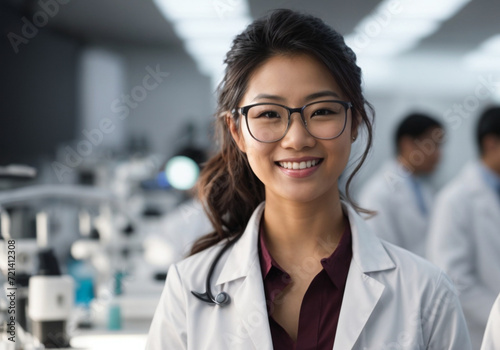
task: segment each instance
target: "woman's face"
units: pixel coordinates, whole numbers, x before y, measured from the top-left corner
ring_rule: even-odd
[[[337,180],[347,164],[351,148],[352,138],[356,134],[356,130],[352,130],[352,115],[349,109],[345,130],[340,136],[332,140],[316,139],[308,133],[300,119],[300,113],[293,113],[290,128],[281,140],[271,143],[263,143],[256,140],[249,133],[245,119],[241,116],[238,130],[232,118],[228,118],[230,130],[239,148],[246,153],[250,165],[255,174],[265,185],[266,200],[283,199],[299,202],[307,202],[319,199],[339,198]],[[250,78],[246,92],[238,107],[264,102],[277,103],[296,109],[312,102],[324,100],[347,100],[329,71],[321,62],[308,55],[284,56],[279,55],[271,58],[253,72]],[[306,169],[287,169],[295,163],[298,168],[301,162],[305,162]]]

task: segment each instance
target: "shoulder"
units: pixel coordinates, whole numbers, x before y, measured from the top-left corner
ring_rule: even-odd
[[[413,315],[414,321],[421,323],[427,329],[432,329],[437,323],[436,319],[450,315],[450,319],[458,316],[461,312],[458,292],[450,278],[439,268],[430,262],[404,249],[387,242],[382,242],[388,254],[394,262],[395,268],[376,275],[370,275],[385,286],[382,298],[384,305],[392,305],[391,310],[395,309],[406,314]],[[442,316],[436,315],[442,312]]]
[[[402,291],[410,294],[417,293],[423,296],[427,295],[429,297],[438,289],[456,295],[456,291],[451,281],[443,271],[431,262],[417,255],[391,243],[381,240],[383,246],[395,265],[395,269],[388,271],[390,282],[398,281],[398,286]]]
[[[363,273],[367,273],[372,277],[378,280],[386,286],[391,286],[398,288],[402,285],[409,285],[422,283],[424,281],[431,283],[439,278],[441,271],[434,265],[428,261],[405,249],[395,245],[379,237],[363,219],[349,207],[347,207],[350,221],[353,241],[353,259],[360,268]]]
[[[400,192],[402,188],[406,187],[405,179],[407,175],[397,164],[396,161],[388,161],[382,165],[366,183],[361,190],[361,196],[366,198],[375,197],[380,200],[386,200],[391,199]]]
[[[439,193],[437,197],[437,201],[443,203],[441,202],[460,204],[457,200],[464,197],[473,195],[473,194],[477,189],[477,183],[480,179],[478,167],[476,163],[472,163],[465,166],[460,173],[447,184]]]
[[[396,269],[398,269],[404,272],[410,272],[414,273],[413,276],[418,276],[423,275],[430,276],[435,279],[441,272],[441,270],[433,264],[427,260],[405,249],[384,240],[380,239],[381,242],[387,253],[396,265]]]
[[[384,169],[379,169],[364,185],[361,189],[360,196],[362,201],[370,200],[379,200],[387,197],[390,192],[390,178],[386,178],[385,175]]]

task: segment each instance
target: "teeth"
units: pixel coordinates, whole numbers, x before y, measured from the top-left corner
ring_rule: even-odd
[[[304,169],[312,167],[319,163],[319,160],[309,160],[311,161],[295,162],[279,162],[279,165],[287,169]]]

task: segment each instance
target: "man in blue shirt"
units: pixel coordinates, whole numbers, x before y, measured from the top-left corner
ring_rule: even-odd
[[[490,310],[500,290],[500,122],[500,107],[494,107],[486,110],[481,116],[477,126],[476,135],[480,156],[479,160],[467,165],[460,174],[441,190],[437,198],[430,226],[428,246],[428,258],[444,270],[452,279],[456,285],[470,332],[473,349],[479,349]]]
[[[367,224],[382,238],[421,256],[425,256],[426,242],[430,213],[432,208],[433,194],[430,188],[423,182],[423,177],[432,174],[439,163],[441,156],[441,145],[444,131],[442,124],[432,117],[421,113],[412,113],[403,119],[396,128],[395,137],[396,158],[385,163],[367,183],[361,192],[360,199],[361,206],[367,209],[373,210],[378,213],[367,220]]]

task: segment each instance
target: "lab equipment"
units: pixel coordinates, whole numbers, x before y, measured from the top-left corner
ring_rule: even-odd
[[[29,322],[23,325],[19,323],[17,328],[25,330],[30,329],[34,336],[47,347],[60,347],[69,346],[69,335],[66,331],[66,325],[73,311],[74,287],[74,281],[70,276],[62,274],[61,269],[57,262],[52,246],[56,245],[56,240],[51,236],[50,211],[40,209],[36,215],[36,237],[29,239],[19,239],[14,235],[17,242],[29,241],[28,247],[34,252],[39,252],[39,272],[35,275],[33,262],[20,264],[20,268],[24,268],[26,275],[34,275],[29,278],[29,293],[26,294],[29,306]],[[85,227],[90,233],[94,232],[93,226],[100,220],[100,243],[97,250],[101,251],[100,258],[105,261],[102,279],[107,279],[106,273],[110,273],[120,265],[124,266],[119,251],[128,245],[126,233],[121,234],[117,228],[123,224],[126,228],[133,225],[134,220],[126,211],[111,193],[101,189],[83,186],[63,186],[37,185],[33,186],[0,192],[0,208],[12,208],[28,202],[29,206],[38,209],[52,203],[56,199],[79,206],[90,206],[99,204],[101,213],[84,224],[80,223],[80,229]],[[11,239],[11,221],[8,210],[2,209],[2,235],[7,239]],[[15,314],[22,317],[22,309]],[[92,215],[81,215],[81,218],[88,218]],[[22,296],[20,287],[18,297]],[[120,215],[112,216],[119,211]],[[114,220],[118,216],[122,220]],[[95,257],[90,252],[88,256]],[[22,244],[18,248],[25,248]]]
[[[72,277],[62,275],[58,264],[52,251],[49,249],[40,251],[39,256],[40,265],[39,274],[30,278],[29,283],[29,315],[32,321],[32,325],[33,335],[48,348],[58,348],[67,347],[69,343],[66,330],[66,324],[71,315],[74,296],[73,294],[74,284]]]

